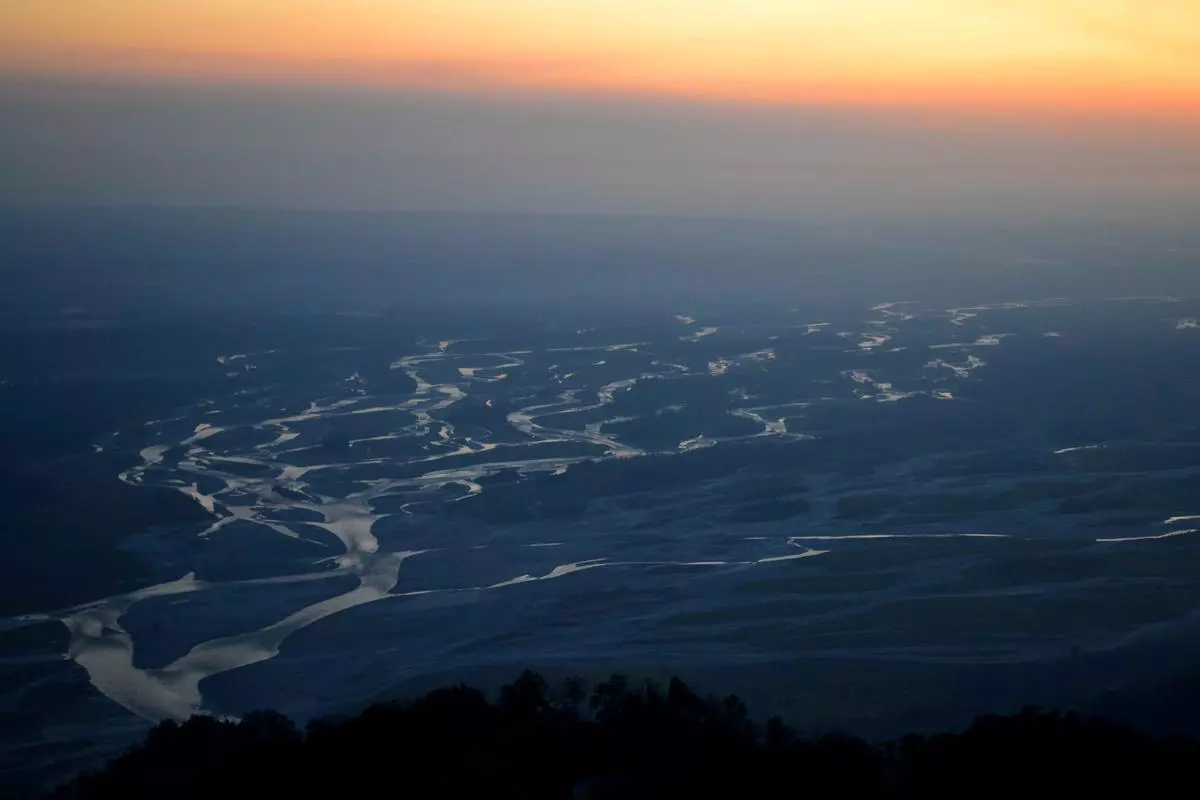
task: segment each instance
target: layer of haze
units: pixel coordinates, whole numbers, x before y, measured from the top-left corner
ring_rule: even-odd
[[[1200,205],[1200,139],[1187,123],[1122,116],[1062,117],[871,109],[796,108],[527,91],[448,92],[305,87],[132,85],[111,82],[75,83],[24,80],[0,83],[0,205],[139,205],[590,213],[746,217],[805,217],[822,221],[975,218],[997,222],[1067,218],[1128,220],[1182,218]]]

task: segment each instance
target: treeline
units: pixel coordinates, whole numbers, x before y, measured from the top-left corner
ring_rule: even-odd
[[[255,712],[236,722],[207,717],[157,725],[143,743],[98,771],[80,776],[51,794],[55,798],[117,798],[346,797],[368,792],[374,797],[656,798],[661,797],[929,798],[1114,797],[1166,797],[1195,792],[1200,772],[1200,747],[1190,739],[1154,737],[1110,721],[1029,709],[1017,715],[981,717],[965,731],[928,737],[912,735],[879,745],[837,733],[814,738],[800,737],[777,717],[756,726],[739,697],[702,697],[676,678],[665,689],[650,683],[633,686],[620,674],[591,688],[576,678],[551,688],[541,676],[528,671],[502,689],[495,701],[464,685],[440,689],[412,701],[376,705],[349,719],[312,721],[303,731],[277,712]]]

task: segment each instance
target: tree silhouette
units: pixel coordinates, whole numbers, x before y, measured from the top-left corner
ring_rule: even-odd
[[[813,740],[797,736],[778,716],[768,719],[759,735],[744,703],[736,696],[702,698],[681,680],[672,678],[665,692],[649,681],[634,689],[620,673],[589,688],[576,677],[551,690],[543,677],[528,670],[501,689],[494,705],[482,692],[464,685],[447,686],[405,703],[378,704],[353,717],[311,721],[303,732],[280,713],[255,711],[237,722],[202,716],[156,726],[141,744],[96,772],[81,775],[52,793],[55,798],[211,798],[215,796],[336,797],[377,791],[381,776],[391,777],[404,797],[515,796],[534,798],[779,797],[797,796],[936,800],[963,797],[1012,800],[1013,796],[1172,796],[1200,779],[1200,748],[1193,740],[1156,738],[1105,720],[1026,709],[1017,715],[980,717],[965,732],[912,736],[877,745],[834,732]]]

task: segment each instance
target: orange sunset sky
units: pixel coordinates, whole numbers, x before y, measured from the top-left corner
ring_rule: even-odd
[[[1200,112],[1200,2],[1194,0],[8,0],[0,5],[0,70],[11,76],[97,77],[148,80],[322,82],[448,89],[504,87],[679,95],[726,100],[864,105],[1021,106]]]

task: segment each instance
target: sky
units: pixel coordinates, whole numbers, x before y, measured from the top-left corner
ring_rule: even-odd
[[[260,0],[7,0],[0,12],[0,53],[7,68],[30,73],[233,79],[251,77],[297,82],[329,80],[380,84],[471,87],[516,85],[800,103],[979,105],[1063,105],[1086,108],[1133,107],[1162,111],[1196,109],[1200,96],[1200,5],[1190,0],[662,0]]]
[[[999,212],[1160,213],[1200,197],[1200,3],[1190,0],[423,0],[7,0],[0,8],[0,165],[9,177],[0,188],[2,204],[117,203],[712,214],[806,214]]]

